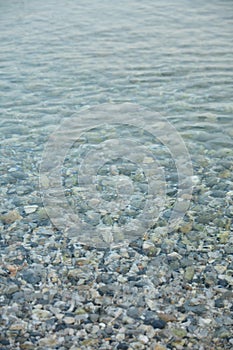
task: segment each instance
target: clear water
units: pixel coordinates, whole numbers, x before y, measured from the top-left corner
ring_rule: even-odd
[[[192,160],[193,170],[201,192],[200,203],[212,214],[218,207],[220,220],[226,217],[226,225],[231,220],[233,181],[233,36],[233,10],[232,1],[222,0],[189,2],[185,0],[159,1],[80,1],[68,0],[60,2],[56,1],[0,1],[0,88],[1,172],[2,176],[1,187],[2,212],[27,204],[39,202],[40,193],[38,185],[39,165],[43,150],[50,135],[64,119],[69,120],[73,114],[89,106],[94,106],[106,103],[120,103],[129,102],[138,104],[160,113],[169,120],[184,139]],[[199,216],[198,203],[193,203],[192,209],[197,221]],[[19,175],[13,176],[15,171],[26,173],[28,177],[20,180]],[[211,215],[209,224],[213,225],[213,219]],[[212,205],[208,210],[208,204],[212,200]]]

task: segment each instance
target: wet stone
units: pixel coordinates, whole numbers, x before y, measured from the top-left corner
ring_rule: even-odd
[[[206,309],[205,305],[200,305],[202,304],[196,305],[190,305],[190,303],[189,302],[185,302],[185,309],[188,313],[190,311],[198,315],[202,315],[205,314],[207,310]]]
[[[181,328],[175,328],[171,330],[173,331],[172,332],[176,337],[180,338],[184,338],[186,336],[187,332],[185,329]]]
[[[101,282],[105,284],[110,284],[116,280],[116,277],[112,274],[111,274],[105,273],[107,274],[102,274],[98,276],[97,281],[97,282]]]
[[[12,171],[11,173],[11,177],[12,177],[18,180],[24,180],[29,176],[23,172],[19,171]]]
[[[141,316],[140,315],[139,310],[135,307],[130,307],[127,311],[127,315],[132,318],[137,319]]]
[[[41,280],[41,275],[37,272],[33,271],[35,270],[29,269],[22,272],[22,278],[27,282],[34,285],[34,284],[38,284]]]
[[[224,307],[224,299],[223,298],[219,298],[217,300],[216,298],[214,305],[216,306],[214,307],[220,308]]]
[[[223,338],[227,338],[231,337],[232,334],[230,330],[229,331],[226,327],[222,326],[224,327],[221,327],[217,330],[215,332],[214,337],[223,339]]]
[[[219,190],[216,190],[212,191],[211,195],[214,197],[221,198],[225,198],[225,194],[226,195],[224,191]]]
[[[222,287],[227,287],[228,285],[228,281],[225,279],[220,278],[222,279],[218,279],[217,284]]]
[[[99,318],[99,315],[97,314],[90,314],[89,317],[91,321],[91,322],[95,323],[98,322]]]
[[[17,210],[13,210],[5,214],[1,215],[0,216],[1,221],[5,224],[11,224],[18,220],[21,220],[22,218],[22,217]]]
[[[156,317],[155,313],[148,311],[147,311],[144,316],[144,324],[146,325],[150,325],[154,328],[157,329],[155,328],[161,329],[165,328],[167,322],[166,321]]]
[[[5,288],[4,293],[8,295],[11,295],[19,290],[19,289],[18,285],[14,284],[11,284],[9,285]]]
[[[128,350],[129,349],[129,345],[126,343],[119,343],[117,346],[117,350]]]
[[[188,266],[185,270],[184,278],[188,281],[191,281],[193,279],[195,270],[193,266]]]

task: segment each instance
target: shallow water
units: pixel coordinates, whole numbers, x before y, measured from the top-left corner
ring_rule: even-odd
[[[128,102],[143,106],[167,118],[174,126],[185,142],[192,160],[194,179],[194,197],[190,210],[197,224],[205,224],[218,229],[232,229],[233,179],[233,97],[233,42],[232,38],[233,18],[232,2],[216,0],[209,2],[166,1],[165,5],[157,1],[117,1],[66,1],[61,3],[53,1],[33,1],[23,1],[0,2],[0,76],[1,100],[0,104],[1,152],[1,191],[2,213],[17,208],[23,216],[24,205],[41,204],[39,181],[39,167],[44,148],[52,132],[65,120],[88,107],[108,103],[114,104]],[[177,176],[174,169],[174,159],[167,160],[167,151],[155,154],[166,173],[166,180],[170,193],[167,208],[174,204],[173,197],[176,193]],[[76,185],[68,180],[76,164],[64,162],[64,187],[68,190]],[[71,204],[80,199],[75,190],[72,194]],[[112,227],[112,216],[101,223]],[[85,213],[91,215],[92,224],[97,218],[85,208]],[[114,189],[107,201],[114,203]],[[111,138],[111,134],[106,138],[100,135],[99,143]],[[88,127],[93,128],[96,123],[95,116]],[[126,220],[127,214],[118,216],[117,220]],[[158,121],[151,118],[151,128]],[[139,209],[144,199],[138,198]],[[106,191],[101,187],[102,195],[106,197]],[[110,183],[110,188],[116,188],[116,184]],[[125,136],[119,135],[120,139],[125,141]],[[103,176],[108,175],[108,168]],[[133,194],[139,195],[141,190]]]

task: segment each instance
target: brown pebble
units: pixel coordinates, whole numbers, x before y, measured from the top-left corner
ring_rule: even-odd
[[[191,285],[187,284],[186,284],[182,287],[186,290],[192,290],[193,289]]]
[[[156,346],[155,344],[154,350],[166,350],[166,346],[165,348],[163,345],[157,344]]]
[[[177,320],[175,316],[173,315],[168,314],[164,313],[158,313],[159,318],[166,322],[175,322]]]
[[[13,277],[15,277],[17,273],[18,269],[18,267],[14,265],[7,265],[6,267],[9,272],[10,272],[10,276]]]
[[[5,224],[11,224],[18,220],[21,220],[22,218],[22,217],[17,210],[13,210],[7,213],[8,214],[1,215],[0,220],[1,218],[1,221]]]

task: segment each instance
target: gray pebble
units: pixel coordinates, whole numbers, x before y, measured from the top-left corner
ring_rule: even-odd
[[[141,316],[140,315],[138,308],[134,307],[130,307],[127,311],[127,315],[132,318],[137,319]]]

